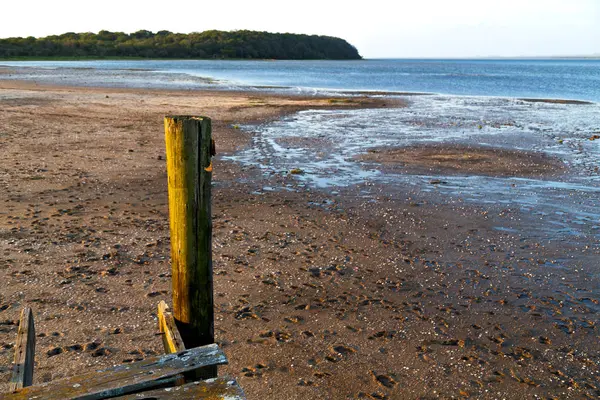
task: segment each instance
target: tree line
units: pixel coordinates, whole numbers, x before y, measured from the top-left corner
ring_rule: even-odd
[[[361,59],[357,49],[344,40],[337,37],[283,33],[273,33],[243,30],[227,32],[214,30],[184,34],[167,31],[154,32],[142,30],[129,34],[121,32],[111,32],[103,30],[98,33],[68,33],[40,38],[33,37],[0,39],[0,58],[17,58],[21,57],[52,58],[56,57],[109,58],[129,57],[142,58],[168,58],[191,59],[226,58],[247,59],[329,59],[338,60]]]

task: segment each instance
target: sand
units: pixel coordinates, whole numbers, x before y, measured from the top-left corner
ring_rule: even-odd
[[[35,383],[45,382],[112,365],[134,361],[163,352],[154,314],[159,300],[170,301],[168,212],[162,117],[169,114],[196,114],[212,116],[218,156],[215,160],[213,204],[216,337],[231,362],[219,372],[236,377],[250,399],[292,399],[535,398],[593,398],[599,396],[598,248],[571,241],[546,243],[525,232],[539,224],[535,217],[503,205],[479,205],[448,201],[434,193],[402,192],[382,186],[377,198],[362,199],[359,186],[333,192],[301,189],[289,192],[256,192],[275,178],[295,186],[295,177],[264,177],[259,171],[220,159],[250,144],[251,134],[234,126],[265,121],[306,108],[365,107],[401,107],[407,104],[360,98],[349,102],[248,93],[151,91],[37,86],[31,83],[0,82],[0,203],[0,392],[7,389],[19,313],[26,304],[34,309],[38,336]],[[499,221],[511,223],[515,231],[497,230]],[[505,154],[509,164],[523,155]]]
[[[565,166],[560,159],[551,157],[541,153],[471,145],[446,144],[442,145],[432,145],[410,146],[395,148],[370,149],[367,153],[358,157],[359,160],[380,163],[390,170],[400,169],[406,172],[419,174],[433,171],[444,174],[473,174],[491,176],[518,177],[539,177],[546,178],[564,173]]]

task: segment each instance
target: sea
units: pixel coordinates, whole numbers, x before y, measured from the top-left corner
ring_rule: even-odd
[[[278,61],[192,60],[56,61],[0,62],[0,79],[15,79],[66,85],[191,90],[226,90],[282,93],[292,95],[350,97],[363,95],[404,99],[406,108],[339,110],[307,110],[263,124],[240,127],[253,133],[252,145],[238,153],[222,156],[247,168],[259,169],[266,177],[287,177],[291,169],[301,169],[303,173],[295,175],[293,185],[283,178],[264,187],[261,192],[277,190],[320,190],[334,194],[350,186],[362,185],[365,198],[376,195],[369,191],[370,184],[409,189],[411,193],[434,194],[448,202],[460,201],[514,208],[544,220],[545,235],[551,239],[572,236],[597,244],[600,234],[600,59],[407,60],[383,59],[354,61]],[[497,177],[474,174],[445,175],[435,171],[421,175],[385,172],[376,164],[357,161],[357,157],[375,148],[435,144],[463,144],[540,152],[559,159],[565,164],[567,173],[549,178]]]
[[[425,93],[466,96],[523,97],[565,99],[574,99],[600,102],[600,59],[471,60],[397,59],[375,59],[355,61],[295,61],[273,60],[250,61],[222,60],[118,60],[92,61],[0,61],[0,65],[30,68],[25,72],[21,71],[13,78],[45,81],[49,80],[78,85],[151,88],[196,89],[208,88],[230,90],[274,90],[307,94],[311,93],[357,91],[372,92]]]

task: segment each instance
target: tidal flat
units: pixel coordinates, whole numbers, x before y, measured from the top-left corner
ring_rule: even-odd
[[[487,101],[485,123],[464,115],[483,99],[451,99],[440,97],[381,98],[353,97],[342,102],[325,97],[286,96],[266,93],[62,87],[15,81],[0,81],[0,283],[0,392],[7,390],[20,310],[26,304],[34,309],[37,333],[36,384],[162,353],[155,315],[159,300],[171,301],[170,256],[163,117],[170,114],[198,114],[212,117],[217,153],[214,163],[213,220],[216,338],[231,362],[219,371],[237,378],[249,398],[329,399],[506,398],[594,398],[600,396],[600,344],[599,338],[600,262],[596,146],[593,123],[560,135],[554,129],[577,126],[577,118],[560,117],[535,123],[526,118],[537,107],[580,107],[568,115],[596,112],[597,105],[555,104]],[[417,133],[447,132],[447,141],[405,137],[402,143],[411,153],[399,159],[396,141],[370,133],[367,117],[400,118]],[[474,167],[469,155],[483,162],[485,157],[513,172],[522,164],[526,174],[503,174]],[[508,133],[514,135],[510,150],[500,145]],[[445,115],[425,113],[432,101]],[[335,130],[346,120],[344,137]],[[452,159],[452,169],[439,165]],[[422,163],[429,155],[434,162]]]

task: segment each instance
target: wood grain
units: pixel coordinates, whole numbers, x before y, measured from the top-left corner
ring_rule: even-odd
[[[34,362],[35,354],[35,328],[32,310],[27,307],[22,310],[20,320],[15,349],[15,354],[13,372],[9,387],[9,391],[18,391],[25,387],[32,385],[33,379]]]
[[[185,346],[175,323],[172,313],[168,311],[168,305],[163,301],[161,301],[158,306],[158,318],[159,330],[162,334],[163,344],[166,354],[176,353],[185,350]]]
[[[107,398],[155,388],[180,380],[182,375],[210,365],[220,365],[228,362],[222,350],[215,344],[182,351],[178,353],[152,357],[136,363],[120,365],[99,371],[93,371],[82,375],[49,382],[41,385],[27,387],[15,393],[0,395],[0,400],[27,399],[64,400],[81,399],[90,400]]]
[[[185,345],[188,348],[214,343],[214,319],[212,253],[211,188],[212,168],[211,155],[213,150],[211,134],[211,119],[204,117],[182,116],[165,117],[165,133],[167,162],[172,266],[173,303],[173,314]]]
[[[115,398],[119,400],[148,400],[152,399],[161,400],[171,399],[186,400],[191,400],[195,399],[202,400],[242,400],[246,398],[243,391],[236,381],[225,377],[221,377],[204,381],[194,382],[181,386],[154,390]]]

